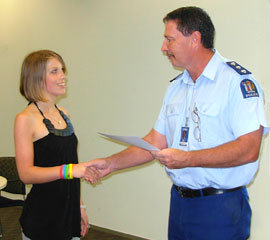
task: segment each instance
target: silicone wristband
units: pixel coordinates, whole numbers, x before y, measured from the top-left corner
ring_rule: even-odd
[[[64,179],[63,172],[63,165],[61,165],[60,168],[60,179]]]
[[[69,164],[69,179],[73,179],[73,164]]]
[[[64,163],[62,171],[63,177],[63,179],[65,179],[65,175],[66,165]]]
[[[69,174],[68,176],[69,169],[69,165],[66,165],[64,176],[65,176],[65,179],[69,179]]]
[[[62,172],[63,176],[63,179],[67,179],[65,177],[65,172],[67,167],[65,163],[63,166]]]

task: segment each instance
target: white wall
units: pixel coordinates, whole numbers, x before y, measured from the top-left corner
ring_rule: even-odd
[[[68,93],[59,103],[69,110],[79,141],[79,153],[80,161],[87,161],[93,158],[107,156],[125,148],[126,147],[104,139],[97,135],[98,131],[112,134],[144,136],[153,126],[160,109],[163,96],[169,80],[178,74],[160,51],[164,27],[161,19],[170,11],[182,6],[196,5],[204,8],[211,16],[216,28],[216,47],[221,54],[238,62],[252,72],[264,88],[268,105],[268,112],[270,112],[269,96],[270,88],[268,61],[270,36],[270,0],[229,0],[225,1],[197,0],[184,1],[174,0],[59,0],[0,0],[0,77],[1,81],[0,96],[0,106],[2,110],[0,121],[0,133],[2,137],[0,144],[0,155],[14,155],[13,140],[13,122],[15,114],[23,109],[27,102],[18,94],[18,83],[21,63],[25,55],[34,50],[43,49],[51,49],[61,54],[66,62],[69,74]],[[170,181],[161,166],[154,162],[146,166],[122,171],[106,178],[102,183],[94,187],[82,181],[82,194],[92,224],[155,240],[165,240],[167,235]],[[261,166],[254,183],[249,187],[253,216],[251,240],[270,239],[268,219],[270,198],[269,185],[270,176],[269,155],[269,135],[264,140],[261,156]]]

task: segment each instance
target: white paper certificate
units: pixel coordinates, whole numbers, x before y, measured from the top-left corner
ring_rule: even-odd
[[[142,139],[138,137],[134,136],[121,136],[105,134],[103,133],[99,133],[99,134],[109,138],[117,140],[121,142],[127,143],[131,145],[138,146],[136,147],[142,148],[149,151],[160,151],[160,149],[159,149]]]

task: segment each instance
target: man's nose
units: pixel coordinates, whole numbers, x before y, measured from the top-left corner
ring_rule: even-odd
[[[161,50],[162,52],[166,52],[168,50],[166,40],[164,40],[162,44]]]

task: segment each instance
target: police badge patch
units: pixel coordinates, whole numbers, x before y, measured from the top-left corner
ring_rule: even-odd
[[[259,97],[259,94],[255,85],[252,80],[248,79],[245,79],[241,81],[240,85],[242,93],[244,98],[257,97]]]

